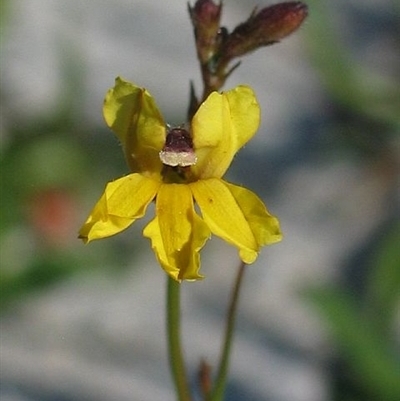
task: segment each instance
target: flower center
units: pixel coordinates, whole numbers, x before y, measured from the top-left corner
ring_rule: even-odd
[[[193,142],[190,133],[185,129],[181,127],[177,127],[169,130],[166,136],[166,142],[159,154],[161,160],[164,165],[174,167],[178,166],[181,167],[187,167],[196,164],[197,160],[193,147]]]
[[[192,174],[189,167],[197,163],[197,157],[194,151],[192,138],[190,132],[186,129],[182,127],[176,127],[168,130],[165,144],[159,155],[160,159],[164,165],[163,172],[162,170],[163,181],[167,183],[186,183],[193,180]]]

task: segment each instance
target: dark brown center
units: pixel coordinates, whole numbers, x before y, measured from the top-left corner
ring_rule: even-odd
[[[177,128],[173,128],[168,131],[165,144],[163,148],[160,152],[160,158],[163,164],[174,167],[179,166],[183,167],[190,166],[196,164],[197,158],[194,151],[192,138],[189,132],[183,128],[179,127]]]

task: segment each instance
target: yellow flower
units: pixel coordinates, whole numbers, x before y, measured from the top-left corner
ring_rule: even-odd
[[[221,179],[236,153],[255,133],[259,126],[260,116],[259,106],[252,89],[246,86],[239,86],[232,90],[222,93],[213,92],[199,108],[189,125],[170,129],[165,123],[153,99],[148,91],[117,77],[115,86],[106,95],[103,111],[106,123],[115,132],[122,144],[126,158],[132,173],[107,184],[105,191],[80,231],[78,236],[85,242],[114,235],[124,230],[145,213],[148,205],[155,199],[155,218],[145,227],[143,235],[151,240],[152,247],[162,268],[176,280],[195,280],[200,278],[200,250],[212,233],[238,248],[241,260],[246,263],[254,263],[261,247],[282,240],[278,220],[269,213],[261,200],[249,190],[229,183]],[[196,213],[195,203],[201,212],[201,217]]]

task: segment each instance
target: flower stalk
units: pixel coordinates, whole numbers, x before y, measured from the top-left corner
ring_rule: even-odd
[[[166,304],[167,320],[167,327],[168,349],[169,360],[173,381],[175,385],[176,393],[179,401],[191,401],[191,396],[188,382],[186,369],[183,356],[183,352],[181,344],[180,309],[180,284],[175,280],[168,276],[167,281],[167,300]]]
[[[227,314],[225,332],[222,351],[215,381],[209,400],[212,401],[222,401],[224,396],[226,387],[228,374],[231,351],[231,347],[233,342],[235,325],[238,307],[240,291],[246,267],[245,263],[241,262],[239,266],[232,292],[229,306]]]

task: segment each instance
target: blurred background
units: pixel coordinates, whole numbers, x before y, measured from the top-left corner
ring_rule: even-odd
[[[165,277],[141,232],[152,213],[119,236],[83,246],[76,233],[108,182],[127,173],[120,145],[102,120],[102,98],[119,75],[149,89],[169,123],[185,121],[191,79],[200,91],[200,77],[186,1],[116,0],[112,1],[4,0],[0,2],[1,44],[1,205],[0,212],[1,312],[0,399],[6,401],[137,401],[175,400],[168,368],[164,330]],[[271,212],[280,218],[285,241],[264,249],[256,263],[248,267],[242,293],[227,396],[228,401],[389,401],[400,400],[400,182],[400,49],[399,5],[398,1],[308,0],[309,16],[301,30],[282,42],[247,56],[226,84],[227,89],[244,82],[255,88],[262,110],[262,126],[255,138],[237,155],[226,179],[250,188],[263,197]],[[193,383],[201,357],[211,365],[216,364],[228,297],[238,263],[236,251],[214,237],[202,251],[202,270],[206,280],[183,284],[183,324],[186,355]],[[253,0],[225,0],[222,23],[230,29],[247,18],[255,5],[266,6]]]

